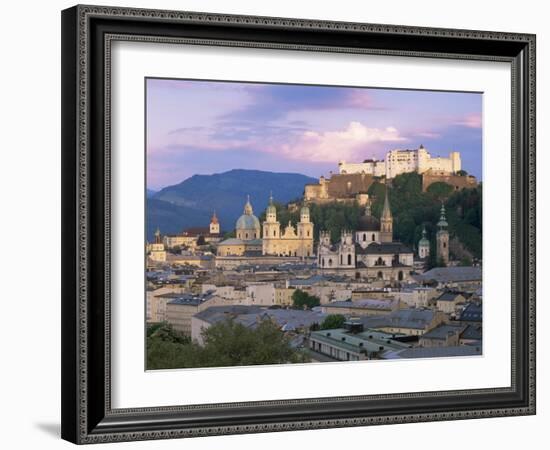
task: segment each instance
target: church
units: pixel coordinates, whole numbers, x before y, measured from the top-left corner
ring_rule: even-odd
[[[326,271],[354,272],[357,278],[361,277],[374,278],[382,280],[395,280],[400,281],[408,279],[413,267],[414,256],[412,251],[402,243],[393,241],[393,217],[391,212],[387,190],[386,191],[384,206],[380,219],[372,216],[369,203],[366,207],[364,213],[359,219],[357,228],[354,232],[347,230],[342,231],[340,241],[336,244],[331,244],[330,233],[321,231],[317,257],[318,268]]]
[[[313,256],[313,224],[310,219],[310,213],[308,206],[303,206],[300,211],[300,220],[295,227],[289,222],[281,233],[281,226],[277,219],[277,215],[272,196],[271,197],[266,212],[266,219],[263,224],[262,255],[308,257]]]
[[[235,226],[235,238],[229,238],[219,243],[217,249],[217,256],[276,256],[309,257],[314,256],[313,245],[313,224],[310,219],[309,208],[305,206],[300,209],[300,220],[295,227],[289,222],[282,230],[277,218],[277,212],[271,195],[266,212],[266,218],[262,227],[258,218],[254,215],[252,205],[248,196],[242,215],[238,219]]]
[[[256,255],[261,254],[262,246],[260,220],[254,215],[252,205],[248,196],[244,208],[243,213],[238,219],[235,226],[235,238],[231,238],[224,240],[218,244],[217,251],[217,256],[233,256]]]

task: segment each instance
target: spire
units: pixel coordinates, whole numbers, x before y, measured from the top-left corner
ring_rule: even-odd
[[[382,217],[384,219],[392,219],[392,216],[390,207],[388,193],[388,189],[386,185],[385,195],[384,208],[383,206]]]
[[[273,203],[273,196],[272,191],[270,191],[269,204],[270,205],[274,204]]]
[[[250,195],[247,195],[247,201],[244,207],[244,214],[247,215],[251,215],[253,214],[253,210],[252,206],[250,202]]]
[[[365,210],[364,215],[367,216],[371,216],[371,207],[370,200],[367,200],[365,207]]]
[[[447,227],[448,226],[448,222],[446,221],[445,208],[443,202],[440,211],[440,218],[438,223],[437,224],[437,225],[441,230]]]
[[[218,222],[218,220],[215,209],[213,212],[213,214],[211,218],[211,223],[213,224],[217,224]]]
[[[161,242],[161,235],[159,227],[157,225],[157,228],[155,232],[155,243],[160,244]]]

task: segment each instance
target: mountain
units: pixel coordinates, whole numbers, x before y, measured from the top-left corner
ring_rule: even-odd
[[[146,189],[146,194],[147,198],[150,198],[154,196],[157,192],[157,191],[150,189]]]
[[[209,175],[195,175],[178,184],[164,188],[147,199],[147,209],[148,239],[151,239],[158,225],[162,233],[174,233],[191,226],[207,226],[212,212],[216,211],[223,231],[231,231],[237,219],[241,214],[248,194],[253,207],[255,215],[259,216],[267,206],[271,191],[276,202],[284,203],[302,197],[305,184],[318,182],[314,178],[294,173],[281,173],[253,170],[237,169],[222,173]]]

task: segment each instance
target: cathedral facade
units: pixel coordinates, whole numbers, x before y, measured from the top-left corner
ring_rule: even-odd
[[[308,257],[313,256],[313,230],[314,224],[311,222],[309,209],[307,206],[303,206],[300,211],[300,220],[295,227],[289,222],[285,228],[281,231],[281,226],[277,218],[276,208],[273,204],[273,200],[272,197],[266,210],[266,219],[263,224],[262,247],[262,255]]]

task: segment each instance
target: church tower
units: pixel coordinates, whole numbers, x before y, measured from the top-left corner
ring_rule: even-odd
[[[308,207],[304,205],[300,211],[300,221],[297,225],[298,237],[301,242],[299,256],[306,257],[313,255],[313,224],[310,220],[310,212]]]
[[[391,212],[388,195],[388,188],[386,184],[386,188],[384,205],[380,220],[380,242],[384,243],[393,241],[393,218]]]
[[[342,231],[340,244],[339,251],[339,268],[355,268],[355,245],[353,241],[353,235],[351,231],[344,230]]]
[[[424,226],[422,233],[422,237],[419,242],[418,247],[418,254],[419,258],[423,259],[428,257],[430,253],[430,243],[428,239],[427,240],[427,235],[425,227]]]
[[[273,203],[273,198],[270,194],[269,204],[266,210],[266,218],[263,224],[263,233],[262,252],[264,255],[269,254],[279,254],[278,249],[276,245],[276,240],[280,239],[280,224],[277,220],[277,214],[275,205]]]
[[[214,210],[209,227],[209,230],[210,234],[218,235],[220,232],[220,225],[215,211]]]
[[[440,261],[445,265],[447,265],[449,261],[449,234],[447,229],[448,225],[445,215],[445,208],[442,203],[439,222],[437,224],[438,230],[436,234],[436,255],[438,264]]]

